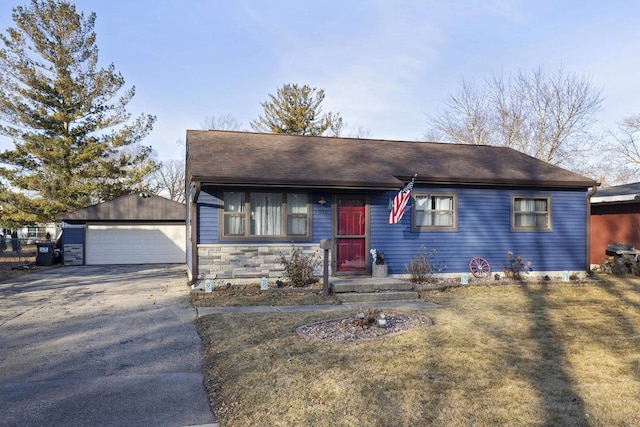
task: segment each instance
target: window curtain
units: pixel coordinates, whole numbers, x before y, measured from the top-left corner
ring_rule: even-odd
[[[306,194],[291,193],[287,195],[287,207],[288,219],[287,230],[289,235],[307,235],[307,198]]]
[[[547,227],[548,213],[548,205],[546,199],[515,199],[514,203],[515,219],[515,225],[518,227],[530,227],[543,228]]]
[[[453,225],[452,218],[453,205],[453,201],[451,197],[439,197],[435,196],[433,201],[433,205],[436,212],[433,213],[433,225],[438,226],[449,226]]]
[[[282,194],[278,193],[251,193],[250,197],[251,213],[251,235],[261,235],[266,236],[281,235],[282,219]]]
[[[417,226],[427,226],[431,225],[431,219],[430,215],[427,211],[430,206],[430,196],[418,196],[415,200],[415,208],[416,216],[415,221]]]
[[[424,196],[416,198],[416,212],[417,216],[416,221],[419,226],[453,226],[453,198],[449,196]]]
[[[244,197],[244,193],[235,192],[224,193],[224,204],[225,234],[234,235],[244,235],[244,206],[245,202]]]

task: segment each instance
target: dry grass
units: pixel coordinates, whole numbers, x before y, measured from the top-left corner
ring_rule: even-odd
[[[61,264],[57,264],[50,266],[41,266],[35,265],[37,246],[34,244],[21,246],[22,248],[19,254],[11,250],[11,246],[0,254],[0,281],[7,280],[31,274],[34,272],[59,267]]]
[[[332,317],[336,314],[317,313],[215,315],[201,318],[198,322],[205,344],[207,360],[207,387],[222,426],[268,425],[273,426],[307,425],[311,426],[522,425],[576,425],[607,426],[640,425],[640,283],[639,279],[625,278],[585,285],[565,284],[534,284],[466,287],[432,294],[430,299],[442,307],[425,313],[434,320],[434,326],[383,339],[342,344],[311,341],[299,338],[294,331],[295,326]]]

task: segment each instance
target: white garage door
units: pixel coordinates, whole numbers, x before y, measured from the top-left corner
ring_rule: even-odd
[[[155,263],[185,263],[185,225],[131,225],[91,225],[87,226],[86,251],[86,264],[92,265],[99,264],[132,264]]]

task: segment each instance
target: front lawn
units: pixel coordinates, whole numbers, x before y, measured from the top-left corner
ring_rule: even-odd
[[[441,308],[421,311],[435,321],[433,326],[376,340],[345,343],[330,343],[302,339],[294,331],[296,326],[337,316],[334,312],[213,315],[198,319],[206,356],[206,384],[222,426],[268,425],[273,426],[309,425],[318,426],[364,425],[370,426],[463,425],[589,425],[593,426],[640,425],[640,279],[624,278],[585,284],[532,284],[464,287],[431,294],[429,298]]]

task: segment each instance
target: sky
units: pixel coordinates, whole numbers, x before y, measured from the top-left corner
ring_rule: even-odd
[[[250,122],[262,114],[261,104],[283,84],[292,83],[325,89],[324,111],[339,112],[350,129],[364,128],[372,139],[421,140],[427,129],[427,116],[441,108],[447,97],[458,89],[463,79],[478,83],[494,74],[528,72],[541,67],[549,71],[560,69],[589,78],[594,86],[601,89],[604,99],[598,118],[603,129],[612,128],[623,118],[640,112],[640,1],[483,0],[470,1],[402,0],[390,1],[224,0],[75,0],[77,11],[97,13],[96,30],[101,65],[113,64],[137,93],[127,108],[134,117],[142,113],[158,116],[153,131],[142,143],[153,147],[158,160],[180,159],[184,148],[176,142],[185,138],[186,129],[200,129],[205,118],[230,114],[242,123],[242,130],[250,130]],[[13,25],[11,11],[14,6],[27,4],[27,0],[1,0],[0,5],[0,32]],[[11,140],[0,140],[0,149],[11,148]]]

